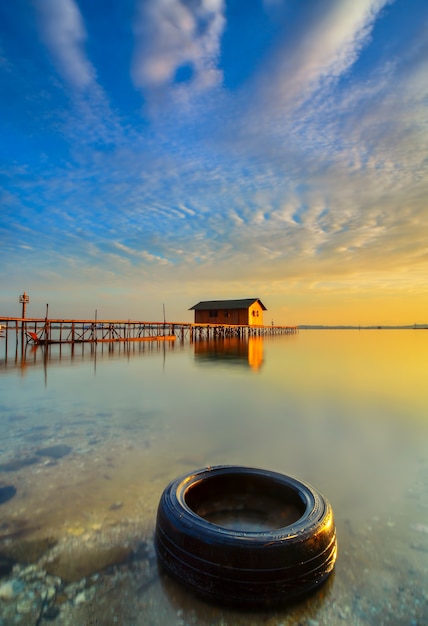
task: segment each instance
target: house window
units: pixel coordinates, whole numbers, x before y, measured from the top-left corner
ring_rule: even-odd
[[[209,317],[211,318],[218,317],[218,311],[216,310],[210,310],[209,313]]]
[[[228,311],[224,311],[224,317],[228,318],[229,316],[230,318],[230,312]]]

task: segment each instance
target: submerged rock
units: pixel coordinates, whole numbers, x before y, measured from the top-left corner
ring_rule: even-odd
[[[0,463],[0,471],[7,472],[17,471],[24,467],[32,465],[40,461],[35,457],[25,457],[21,458],[13,459],[5,463]]]
[[[48,573],[59,577],[69,583],[79,581],[84,578],[113,566],[122,564],[126,562],[131,558],[132,552],[131,548],[120,546],[113,546],[111,547],[102,547],[75,553],[71,556],[68,554],[61,554],[52,561],[46,564],[45,568]]]
[[[40,449],[35,453],[39,456],[43,456],[52,458],[57,459],[61,458],[67,455],[72,451],[72,447],[63,444],[56,445]]]
[[[19,539],[12,542],[9,541],[0,546],[0,558],[8,559],[25,564],[35,563],[50,549],[56,545],[56,539],[49,537],[44,537],[46,538],[22,540]]]
[[[7,485],[5,486],[0,486],[0,505],[5,503],[11,499],[15,496],[17,492],[16,488],[12,485]]]

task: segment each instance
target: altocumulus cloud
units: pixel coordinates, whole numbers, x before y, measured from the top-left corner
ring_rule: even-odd
[[[236,3],[219,0],[135,0],[119,10],[117,47],[126,39],[126,48],[113,55],[107,35],[117,27],[101,17],[97,5],[86,0],[33,0],[41,41],[31,37],[31,74],[6,35],[0,49],[1,76],[10,87],[23,89],[26,115],[14,137],[6,123],[3,128],[16,157],[4,163],[2,239],[9,269],[18,255],[15,242],[38,258],[28,263],[29,272],[64,275],[91,265],[92,276],[137,281],[139,274],[161,281],[205,279],[236,288],[242,281],[316,284],[320,273],[324,284],[343,284],[361,274],[361,282],[379,284],[379,275],[393,283],[395,273],[420,276],[426,267],[427,125],[427,42],[422,23],[388,38],[396,11],[408,11],[400,0],[310,0],[300,3],[271,0],[242,2],[239,10],[253,18],[245,44]],[[3,102],[0,112],[12,121],[16,113]],[[5,5],[0,10],[14,24],[14,12]],[[127,95],[117,93],[119,83]]]
[[[83,89],[93,85],[95,78],[95,72],[93,67],[85,56],[84,45],[86,38],[86,32],[80,12],[74,0],[33,0],[39,17],[41,31],[44,39],[51,52],[53,58],[61,75],[75,88]]]

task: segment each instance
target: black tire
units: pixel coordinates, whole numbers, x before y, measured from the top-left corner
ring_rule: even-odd
[[[325,581],[334,568],[337,551],[335,525],[331,506],[323,496],[309,485],[289,476],[259,469],[229,466],[218,466],[187,474],[171,482],[163,492],[158,508],[155,538],[155,544],[160,566],[179,581],[208,600],[244,607],[265,607],[293,601],[313,590]],[[237,520],[242,517],[245,524],[253,518],[264,527],[260,529],[246,528],[237,529]],[[228,516],[232,518],[232,529],[227,526]]]

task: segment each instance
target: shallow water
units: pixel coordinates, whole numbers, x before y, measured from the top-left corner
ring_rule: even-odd
[[[418,330],[323,331],[238,342],[120,344],[74,347],[27,348],[24,354],[9,341],[9,355],[4,355],[4,339],[0,339],[0,486],[15,486],[17,494],[0,505],[0,541],[19,563],[35,563],[39,571],[50,568],[63,581],[72,579],[81,591],[60,588],[59,612],[52,623],[65,624],[184,625],[297,624],[420,625],[428,623],[427,573],[428,565],[428,404],[427,377],[428,331]],[[235,464],[266,468],[296,476],[312,484],[330,500],[335,514],[339,554],[334,574],[316,594],[298,605],[260,614],[233,611],[203,603],[157,572],[152,546],[157,504],[166,483],[183,473],[215,464]],[[18,611],[17,604],[28,589],[1,599],[0,614],[5,623],[34,624],[40,607],[35,597],[30,612]],[[18,566],[0,582],[17,581],[24,565]],[[51,542],[46,550],[30,551],[48,538]],[[110,550],[107,569],[100,553]],[[94,565],[84,567],[83,552]],[[28,554],[16,559],[23,544]],[[135,557],[119,558],[122,549]]]

